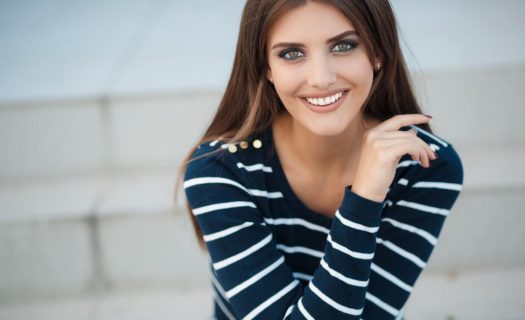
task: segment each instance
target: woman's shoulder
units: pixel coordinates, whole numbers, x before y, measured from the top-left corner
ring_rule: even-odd
[[[269,142],[266,138],[265,133],[254,133],[244,139],[237,141],[227,137],[220,137],[212,139],[207,139],[198,144],[187,164],[186,177],[194,176],[205,171],[215,171],[217,175],[227,172],[225,171],[235,172],[261,162],[263,158]]]

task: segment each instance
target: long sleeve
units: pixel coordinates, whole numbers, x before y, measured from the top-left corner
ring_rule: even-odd
[[[436,243],[445,221],[462,188],[463,180],[463,170],[461,162],[453,147],[445,143],[438,152],[440,158],[432,162],[432,168],[424,169],[408,158],[400,162],[397,175],[385,205],[380,227],[376,240],[377,244],[376,252],[372,263],[370,281],[366,297],[366,301],[363,319],[400,319],[403,313],[403,309],[418,277],[425,267]]]
[[[398,194],[396,203],[380,203],[362,197],[352,192],[351,187],[345,188],[343,200],[335,215],[330,229],[326,231],[326,243],[324,252],[309,252],[307,248],[288,248],[317,256],[321,261],[307,285],[296,279],[281,250],[278,242],[262,211],[268,208],[268,203],[284,196],[279,191],[260,189],[258,184],[237,167],[238,163],[231,155],[197,157],[212,150],[202,147],[186,170],[184,187],[189,204],[200,228],[210,256],[212,271],[212,280],[218,294],[217,301],[228,319],[394,319],[400,312],[435,243],[447,212],[454,202],[457,194],[434,181],[432,175],[426,176],[419,185],[406,185],[404,189],[392,188],[392,195]],[[438,175],[452,175],[450,184],[459,182],[458,174],[448,169],[447,161],[442,158],[443,168]],[[418,165],[412,176],[415,182],[424,171]],[[305,231],[318,228],[302,221]],[[428,188],[432,186],[441,186],[442,195]],[[415,208],[436,211],[432,213],[413,212]]]
[[[282,254],[277,248],[277,244],[257,205],[259,197],[269,201],[280,196],[278,191],[252,189],[227,162],[214,157],[205,157],[190,163],[186,172],[184,186],[189,203],[201,229],[210,255],[214,275],[223,297],[232,307],[233,316],[242,319],[280,319],[284,318],[299,319],[323,318],[328,319],[358,319],[363,311],[371,264],[376,245],[376,238],[383,204],[357,196],[346,188],[344,199],[328,235],[324,256],[309,285],[305,287],[295,279]]]

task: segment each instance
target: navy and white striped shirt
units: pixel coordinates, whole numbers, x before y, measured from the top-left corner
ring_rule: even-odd
[[[214,288],[215,318],[223,319],[402,319],[404,306],[435,245],[445,220],[461,190],[463,181],[463,168],[457,153],[449,143],[415,126],[410,126],[418,129],[418,136],[429,144],[438,155],[430,168],[424,168],[407,154],[400,160],[395,177],[384,202],[377,202],[359,196],[351,191],[351,185],[345,188],[344,198],[334,218],[310,210],[294,193],[287,180],[274,147],[271,128],[248,139],[248,148],[242,148],[237,143],[237,152],[227,152],[228,145],[218,140],[201,144],[194,154],[194,158],[218,149],[223,150],[190,162],[184,176],[184,188],[189,204],[201,230],[211,258],[211,280]],[[259,139],[263,147],[254,148],[252,142]]]

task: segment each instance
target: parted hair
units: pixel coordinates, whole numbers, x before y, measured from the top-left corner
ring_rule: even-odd
[[[362,107],[363,116],[382,121],[399,114],[422,113],[410,83],[405,61],[400,47],[396,19],[389,0],[248,0],[243,9],[233,66],[229,80],[216,112],[202,137],[195,144],[188,153],[179,169],[175,190],[177,196],[187,165],[198,146],[205,141],[221,138],[225,143],[244,140],[252,134],[261,132],[270,126],[279,114],[286,111],[272,83],[267,80],[268,60],[267,44],[270,29],[279,18],[291,10],[312,1],[334,6],[352,22],[364,45],[370,62],[381,61],[381,69],[375,73],[371,90]],[[188,204],[187,208],[200,244],[204,248],[202,233]],[[428,124],[423,124],[419,127],[432,132]]]

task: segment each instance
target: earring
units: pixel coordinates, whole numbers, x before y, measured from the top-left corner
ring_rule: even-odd
[[[376,67],[376,71],[379,71],[381,67],[381,63],[379,62],[377,62]]]

